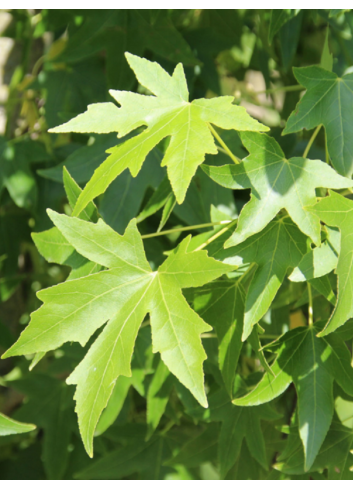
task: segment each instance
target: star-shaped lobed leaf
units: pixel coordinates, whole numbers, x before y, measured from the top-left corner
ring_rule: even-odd
[[[313,205],[316,201],[315,188],[349,188],[352,184],[352,180],[339,175],[326,164],[320,161],[296,157],[287,160],[278,143],[272,138],[264,134],[250,133],[242,133],[241,138],[250,155],[239,165],[226,165],[219,167],[203,165],[203,169],[214,181],[227,188],[237,189],[252,188],[251,200],[245,205],[240,214],[237,228],[233,235],[226,243],[226,247],[237,245],[250,236],[262,230],[276,215],[281,209],[285,209],[304,234],[308,235],[316,245],[320,245],[320,222],[318,218],[307,210],[305,206]]]
[[[341,245],[336,272],[338,276],[338,293],[337,302],[334,311],[320,336],[327,335],[341,326],[349,319],[353,317],[353,303],[352,299],[353,289],[353,271],[352,267],[353,261],[352,233],[353,225],[353,202],[349,199],[343,197],[335,192],[330,192],[330,195],[320,201],[314,206],[310,207],[311,212],[328,225],[338,227],[341,232]]]
[[[267,311],[285,277],[288,268],[297,266],[307,251],[307,239],[289,217],[275,218],[265,229],[255,236],[250,237],[244,242],[236,246],[223,250],[223,243],[232,232],[225,233],[207,247],[210,255],[226,263],[238,266],[246,264],[256,264],[257,266],[247,292],[245,303],[244,328],[242,337],[244,341],[250,334],[254,325],[262,318]]]
[[[300,131],[304,128],[308,130],[323,124],[326,132],[328,151],[334,167],[340,174],[350,177],[353,171],[353,145],[351,120],[353,100],[353,73],[349,73],[340,78],[332,72],[317,66],[310,66],[302,68],[293,68],[294,74],[300,84],[304,86],[307,90],[288,120],[283,134],[287,134]]]
[[[350,354],[345,344],[335,333],[327,338],[317,338],[316,335],[323,323],[322,322],[312,327],[300,327],[288,332],[275,342],[265,347],[278,355],[271,367],[275,376],[266,373],[256,387],[246,395],[233,401],[237,406],[256,406],[272,400],[284,392],[293,381],[298,395],[299,430],[304,449],[306,470],[310,469],[321,447],[331,423],[334,409],[333,388],[333,379],[350,395],[353,395],[353,372],[350,362]]]
[[[268,420],[276,420],[281,416],[268,405],[252,407],[244,407],[234,406],[230,400],[228,394],[224,389],[220,389],[209,397],[209,407],[206,411],[198,409],[189,413],[204,420],[214,422],[222,422],[218,442],[218,453],[219,467],[221,478],[225,477],[236,461],[240,453],[243,440],[245,440],[252,455],[267,471],[268,463],[266,453],[265,442],[260,423],[261,419]]]
[[[191,180],[197,168],[204,160],[206,154],[216,154],[217,150],[211,130],[210,123],[225,129],[235,129],[241,131],[265,131],[269,129],[251,118],[242,107],[232,105],[233,97],[227,96],[210,99],[199,99],[189,102],[189,95],[182,65],[178,64],[171,76],[157,63],[126,53],[126,57],[140,84],[152,92],[152,96],[123,91],[111,90],[111,94],[122,107],[118,108],[111,103],[90,105],[87,111],[67,123],[52,129],[51,132],[118,132],[119,138],[142,126],[148,126],[145,131],[122,144],[110,150],[111,154],[96,171],[79,198],[73,214],[78,215],[94,198],[103,193],[112,181],[128,167],[134,178],[138,173],[147,155],[162,139],[171,136],[170,142],[162,162],[162,166],[167,166],[168,175],[178,203],[182,203]]]
[[[134,220],[130,222],[124,236],[120,236],[101,220],[96,224],[48,211],[50,217],[65,238],[82,256],[109,269],[79,279],[70,281],[39,292],[38,296],[45,304],[33,314],[30,323],[17,342],[6,353],[4,357],[53,350],[68,341],[77,341],[84,345],[95,331],[108,321],[106,326],[83,360],[68,379],[68,383],[77,384],[76,398],[81,435],[87,451],[92,456],[92,438],[100,415],[108,401],[118,375],[131,376],[131,358],[138,329],[146,314],[150,312],[153,350],[160,353],[163,361],[172,373],[186,386],[203,406],[208,406],[204,390],[202,364],[206,357],[201,343],[200,334],[211,329],[188,305],[181,292],[181,288],[201,286],[234,269],[232,265],[224,264],[208,257],[205,251],[186,252],[190,239],[190,235],[170,255],[157,272],[152,272],[144,253],[142,241]]]

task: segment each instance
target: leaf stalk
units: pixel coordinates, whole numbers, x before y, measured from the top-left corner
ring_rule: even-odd
[[[231,151],[220,136],[219,135],[218,133],[209,122],[208,124],[209,128],[213,135],[217,140],[225,151],[235,164],[239,164],[241,162]]]

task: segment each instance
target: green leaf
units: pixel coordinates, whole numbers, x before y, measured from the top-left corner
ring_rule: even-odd
[[[277,397],[286,390],[290,383],[294,382],[298,396],[299,418],[299,430],[305,453],[305,464],[306,470],[310,469],[317,455],[329,428],[332,418],[334,408],[332,388],[334,379],[349,395],[353,395],[353,383],[352,368],[350,364],[350,354],[343,341],[334,335],[326,339],[317,338],[316,334],[321,323],[314,327],[301,327],[287,333],[277,341],[266,346],[271,351],[277,353],[277,358],[271,367],[275,377],[266,373],[255,389],[243,397],[232,401],[239,406],[249,406],[258,405],[271,400]]]
[[[276,33],[280,30],[282,26],[299,13],[300,9],[272,9],[271,14],[269,30],[268,39],[269,37],[269,43],[271,44]]]
[[[163,228],[167,222],[170,216],[173,211],[176,204],[176,199],[174,195],[175,194],[170,194],[163,208],[161,220],[157,230],[157,232],[160,232]]]
[[[294,68],[294,74],[299,83],[305,87],[307,91],[288,120],[283,134],[297,132],[305,128],[309,130],[323,124],[326,130],[327,144],[328,151],[334,167],[340,174],[350,177],[353,171],[353,145],[350,124],[346,122],[350,120],[350,109],[353,98],[353,74],[349,73],[341,77],[318,66],[300,68]]]
[[[328,71],[332,71],[333,65],[333,55],[330,51],[329,44],[329,27],[327,27],[324,45],[321,57],[320,66],[324,69]]]
[[[268,467],[265,444],[260,422],[261,419],[270,420],[275,420],[280,417],[270,406],[246,407],[246,408],[234,406],[230,400],[228,394],[224,389],[220,389],[209,397],[209,408],[205,411],[201,412],[201,418],[209,421],[222,423],[218,440],[218,457],[220,474],[221,478],[225,478],[230,469],[233,467],[240,453],[243,440],[245,440],[252,455],[266,470]],[[211,424],[209,431],[211,431]]]
[[[200,63],[183,37],[173,24],[168,11],[163,9],[149,11],[147,10],[136,9],[134,13],[139,31],[143,38],[142,44],[160,56],[174,63],[179,61],[187,65],[193,66]]]
[[[341,232],[341,247],[338,260],[336,272],[338,276],[338,296],[335,308],[324,329],[319,336],[327,335],[341,326],[349,319],[353,317],[352,289],[353,281],[352,263],[353,259],[353,252],[351,244],[351,231],[353,223],[353,204],[351,200],[345,198],[334,192],[330,192],[330,195],[320,201],[314,206],[310,207],[311,212],[328,225],[334,226],[339,228]]]
[[[284,23],[279,32],[280,46],[283,67],[286,72],[291,66],[295,55],[297,51],[299,41],[301,32],[302,22],[304,12],[302,11],[291,17],[288,21]]]
[[[74,475],[76,479],[93,480],[114,480],[121,479],[132,474],[147,472],[152,468],[152,472],[147,479],[157,480],[163,477],[163,469],[162,464],[170,455],[170,451],[168,450],[166,441],[161,437],[153,437],[150,441],[145,441],[143,437],[144,435],[143,430],[136,430],[136,434],[128,441],[127,446],[123,446],[108,453],[83,469]]]
[[[74,151],[60,164],[51,168],[37,170],[38,174],[48,179],[61,183],[63,180],[63,168],[66,167],[70,174],[78,184],[86,183],[91,177],[95,169],[103,162],[106,157],[105,151],[116,144],[116,136],[111,134],[108,136],[104,135],[96,136],[94,143],[80,148]]]
[[[138,213],[148,188],[156,188],[160,185],[163,178],[167,179],[166,173],[164,169],[160,167],[162,155],[158,148],[154,148],[146,159],[146,164],[139,173],[136,178],[133,178],[127,169],[109,187],[100,201],[99,210],[106,223],[119,233],[123,233],[131,219],[135,217]]]
[[[329,273],[337,267],[338,257],[340,249],[340,233],[337,229],[330,227],[326,227],[327,235],[326,239],[321,246],[315,248],[304,255],[298,266],[293,271],[289,277],[290,280],[294,282],[301,282],[321,277]]]
[[[245,205],[240,214],[236,231],[226,243],[226,247],[237,245],[250,236],[262,230],[276,215],[282,209],[286,209],[291,218],[298,226],[302,232],[310,237],[316,245],[320,246],[320,220],[304,207],[315,204],[316,200],[315,188],[349,188],[352,184],[351,180],[340,176],[331,168],[321,161],[295,157],[287,160],[282,150],[276,141],[267,135],[252,133],[242,133],[242,141],[251,154],[240,165],[227,165],[220,167],[212,167],[203,165],[202,169],[216,182],[228,188],[238,189],[252,188],[251,201]]]
[[[353,442],[353,434],[352,430],[336,421],[334,421],[331,426],[311,469],[312,471],[317,470],[321,471],[328,468],[330,470],[328,478],[331,480],[349,480],[353,477],[349,469],[353,466],[353,458],[350,452]],[[304,455],[298,435],[292,432],[288,440],[288,445],[278,459],[275,468],[285,473],[291,475],[305,473],[304,460]]]
[[[23,423],[11,419],[4,415],[0,413],[0,436],[12,435],[16,434],[25,433],[32,431],[36,429],[36,425]]]
[[[49,158],[42,145],[38,142],[32,141],[23,141],[16,143],[6,141],[1,135],[0,138],[0,194],[3,188],[7,189],[13,201],[21,208],[32,209],[36,203],[37,197],[37,185],[33,174],[31,170],[30,164],[34,162],[39,162],[48,160]]]
[[[119,375],[131,376],[130,362],[138,329],[146,314],[151,313],[153,352],[160,352],[163,361],[169,369],[192,393],[202,405],[208,405],[204,391],[202,365],[206,356],[201,343],[200,334],[211,329],[187,304],[180,289],[186,287],[198,287],[235,268],[208,257],[205,251],[186,252],[190,239],[186,238],[169,256],[156,273],[152,272],[145,257],[141,238],[134,221],[129,224],[124,236],[120,236],[101,220],[96,224],[48,211],[53,222],[68,241],[83,257],[110,269],[41,291],[37,295],[45,304],[33,314],[31,322],[18,341],[4,356],[49,351],[68,341],[77,341],[84,345],[93,333],[109,319],[108,323],[83,360],[69,378],[68,383],[77,384],[76,399],[80,428],[84,444],[89,454],[92,455],[92,438],[100,415],[107,403]]]
[[[219,439],[219,453],[218,451],[221,478],[224,478],[235,462],[239,455],[243,439],[245,439],[251,454],[266,470],[268,467],[264,438],[261,430],[260,419],[264,419],[271,420],[278,419],[278,414],[273,411],[267,406],[245,408],[234,406],[229,400],[223,391],[221,391],[212,396],[209,401],[210,402],[211,420],[222,421],[222,426]]]
[[[330,12],[329,17],[334,17],[342,14],[343,13],[348,12],[352,9],[330,9]]]
[[[243,330],[243,319],[244,313],[245,291],[240,281],[232,281],[225,280],[221,281],[216,281],[199,289],[195,289],[191,299],[190,292],[187,293],[187,298],[192,300],[192,304],[195,311],[209,324],[213,327],[217,335],[219,352],[219,365],[225,385],[229,395],[233,396],[233,388],[235,375],[240,353],[242,346],[241,337]]]
[[[148,428],[147,435],[147,439],[150,438],[157,427],[161,418],[165,411],[173,384],[173,378],[168,369],[162,361],[160,361],[149,387],[147,395],[147,424]]]
[[[171,136],[171,140],[161,165],[167,167],[168,175],[178,203],[182,203],[191,180],[198,166],[203,162],[206,153],[216,154],[217,150],[209,124],[211,123],[225,129],[262,131],[268,129],[248,116],[244,108],[232,105],[232,97],[223,97],[212,99],[199,99],[189,103],[189,96],[182,64],[177,65],[172,77],[157,64],[127,53],[127,59],[139,82],[156,96],[149,96],[127,92],[111,90],[111,94],[121,106],[116,115],[111,130],[118,132],[120,138],[142,125],[148,126],[145,131],[112,150],[111,154],[95,172],[78,201],[74,214],[78,215],[94,198],[104,192],[111,182],[128,167],[134,177],[138,174],[147,155],[162,139]],[[88,111],[69,122],[50,131],[52,132],[94,132],[100,120],[105,120],[104,107],[90,106]],[[113,111],[110,104],[109,111]]]
[[[210,460],[216,459],[217,455],[217,450],[219,429],[219,425],[215,423],[210,424],[200,433],[187,442],[175,456],[166,463],[169,465],[177,465],[181,464],[187,467],[196,467]]]
[[[32,233],[31,236],[40,254],[50,263],[55,263],[71,267],[72,271],[69,276],[69,280],[77,278],[97,272],[101,270],[101,266],[88,260],[77,252],[74,248],[57,228],[54,227],[45,231],[38,233]],[[65,190],[71,207],[75,206],[78,196],[81,194],[82,190],[71,176],[66,168],[63,166],[63,178]],[[79,217],[84,220],[96,222],[98,218],[98,212],[96,206],[91,202],[83,211]]]
[[[22,405],[15,415],[22,421],[33,420],[37,426],[43,429],[44,433],[44,439],[42,456],[45,470],[48,478],[53,479],[60,479],[64,476],[69,460],[69,447],[74,426],[74,419],[72,395],[72,387],[68,387],[64,382],[43,374],[33,374],[32,374],[17,380],[11,382],[10,386],[26,395],[28,401]]]
[[[144,208],[136,218],[138,223],[144,220],[157,212],[163,207],[164,207],[172,194],[172,190],[167,176],[166,175],[160,184],[146,204]]]
[[[131,378],[122,376],[117,379],[111,396],[106,407],[102,413],[100,418],[95,432],[95,436],[98,436],[105,432],[114,422],[120,413],[123,407],[123,405],[128,394],[131,384]]]
[[[274,375],[267,361],[262,348],[258,334],[260,329],[259,325],[256,326],[258,327],[253,328],[253,329],[249,337],[249,342],[255,353],[260,362],[261,366],[263,367],[264,371],[274,376]],[[263,333],[265,331],[261,328]]]
[[[211,256],[238,267],[247,264],[257,264],[256,269],[247,292],[245,303],[244,327],[242,339],[245,340],[250,334],[254,325],[265,315],[284,279],[289,267],[295,267],[300,261],[307,251],[307,239],[298,229],[288,217],[282,217],[274,220],[262,231],[258,235],[250,237],[244,242],[234,247],[222,249],[222,244],[228,236],[225,232],[220,238],[207,247]]]

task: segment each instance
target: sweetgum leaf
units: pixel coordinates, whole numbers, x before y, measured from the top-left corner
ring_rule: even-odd
[[[352,297],[353,275],[352,269],[353,255],[352,243],[351,241],[353,221],[353,202],[349,199],[343,197],[336,193],[331,191],[329,196],[323,199],[309,209],[326,224],[340,228],[341,234],[341,245],[336,272],[338,276],[338,296],[335,308],[324,329],[319,336],[327,335],[341,326],[349,319],[353,317],[353,306]]]
[[[288,332],[275,342],[265,346],[271,351],[277,353],[277,358],[272,366],[275,377],[266,373],[258,385],[249,393],[243,397],[234,400],[233,403],[239,406],[253,406],[262,404],[277,397],[286,390],[293,381],[298,395],[299,419],[299,432],[303,444],[305,456],[305,470],[310,469],[319,451],[331,423],[334,409],[333,390],[333,379],[350,395],[353,395],[353,383],[352,368],[350,364],[350,353],[342,340],[337,335],[331,335],[328,339],[317,338],[316,335],[322,323],[319,323],[313,327],[300,327]]]
[[[68,383],[78,385],[75,396],[82,438],[87,451],[91,456],[93,435],[101,413],[107,404],[118,375],[131,376],[131,359],[138,329],[146,314],[150,313],[151,319],[153,352],[160,352],[163,361],[169,369],[191,392],[203,406],[208,406],[204,390],[202,364],[206,357],[201,343],[200,334],[211,329],[189,306],[179,289],[186,287],[199,287],[234,269],[232,265],[224,264],[208,257],[205,251],[186,252],[191,236],[183,241],[168,257],[157,272],[152,272],[145,256],[141,237],[136,227],[136,221],[131,221],[124,235],[120,236],[101,220],[96,224],[48,211],[53,222],[68,241],[82,256],[109,269],[41,291],[37,295],[45,304],[32,315],[32,320],[17,342],[4,356],[50,351],[69,341],[77,341],[84,345],[95,331],[108,321],[106,326],[85,357],[68,379]]]
[[[240,165],[228,165],[217,167],[203,165],[202,169],[215,181],[225,187],[235,189],[252,188],[251,200],[244,207],[239,216],[237,228],[233,235],[226,243],[226,247],[234,246],[260,231],[274,218],[281,209],[285,209],[303,233],[309,236],[318,247],[320,243],[320,220],[304,207],[312,205],[316,202],[315,188],[348,188],[352,185],[352,181],[339,175],[328,165],[318,160],[312,160],[296,157],[287,160],[278,143],[272,138],[264,134],[250,133],[243,133],[241,137],[244,145],[249,150],[250,154]]]
[[[248,446],[251,454],[266,470],[268,466],[266,454],[265,442],[261,427],[260,420],[276,420],[281,416],[268,405],[252,407],[242,407],[234,406],[230,400],[228,394],[224,389],[220,389],[209,397],[209,407],[206,411],[199,408],[190,414],[196,415],[203,420],[222,423],[218,439],[218,456],[220,475],[224,479],[229,471],[235,463],[240,453],[241,447],[244,440]],[[208,429],[212,430],[212,422]]]
[[[267,131],[267,127],[257,122],[248,115],[243,107],[232,105],[233,97],[227,96],[211,99],[197,99],[190,103],[183,67],[179,63],[171,76],[157,63],[126,53],[126,57],[140,84],[150,90],[154,96],[144,95],[123,91],[111,90],[111,94],[121,106],[119,109],[112,104],[90,105],[87,111],[67,123],[50,130],[53,132],[95,132],[101,121],[104,121],[103,127],[111,132],[118,132],[119,138],[144,125],[148,128],[140,134],[111,150],[111,154],[95,172],[78,201],[73,215],[78,215],[90,201],[105,191],[111,182],[128,167],[133,177],[138,174],[147,155],[162,139],[171,136],[171,140],[162,162],[162,166],[167,166],[168,175],[178,203],[182,203],[191,180],[197,168],[204,160],[206,154],[216,154],[217,150],[211,130],[210,123],[225,129],[234,129],[242,131]],[[109,111],[106,118],[104,114],[105,110]]]
[[[327,146],[334,168],[341,174],[350,177],[353,172],[353,142],[351,136],[351,109],[353,101],[353,74],[349,73],[341,77],[332,72],[317,66],[311,66],[302,68],[293,68],[294,74],[300,84],[304,86],[307,90],[288,120],[283,134],[288,134],[305,129],[309,130],[321,124],[326,128]]]
[[[233,405],[224,391],[219,391],[210,398],[210,418],[214,421],[221,421],[222,425],[219,438],[219,451],[218,453],[221,477],[224,478],[235,462],[239,455],[243,439],[245,439],[251,454],[266,470],[268,466],[266,455],[265,443],[260,423],[261,419],[273,420],[279,418],[279,415],[268,406],[261,406],[249,408],[238,407]]]
[[[224,250],[222,245],[227,237],[226,232],[207,247],[210,255],[224,262],[239,266],[247,264],[256,264],[257,266],[246,295],[244,319],[244,328],[242,337],[244,341],[250,334],[253,327],[266,313],[286,275],[288,268],[297,266],[307,251],[307,239],[295,225],[289,217],[275,218],[265,229],[258,234],[249,238],[244,242],[238,245]]]

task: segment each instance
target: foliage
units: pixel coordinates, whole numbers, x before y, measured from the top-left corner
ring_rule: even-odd
[[[6,26],[0,39],[11,47],[4,69],[4,129],[0,139],[0,353],[0,469],[3,479],[281,479],[352,479],[353,457],[352,281],[352,120],[353,13],[349,10],[37,10],[0,12]]]

